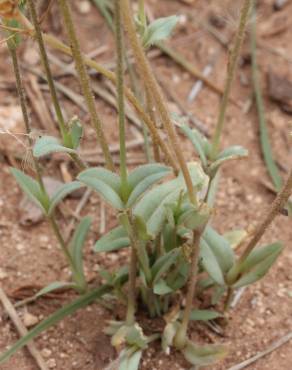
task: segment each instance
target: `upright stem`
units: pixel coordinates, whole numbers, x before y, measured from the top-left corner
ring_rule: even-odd
[[[25,125],[26,132],[28,136],[29,148],[30,154],[32,158],[38,182],[41,189],[44,194],[46,194],[46,192],[42,178],[40,167],[35,157],[33,156],[32,151],[33,141],[31,135],[31,127],[26,104],[26,99],[24,90],[20,73],[20,70],[16,51],[15,47],[11,46],[8,41],[8,46],[12,59],[13,65],[17,91],[20,102],[23,117]]]
[[[173,156],[164,140],[162,139],[157,130],[155,124],[147,114],[136,97],[134,95],[129,89],[125,87],[125,95],[133,107],[137,114],[143,121],[147,126],[153,138],[157,142],[166,158],[166,162],[170,164],[177,174],[178,169],[176,161]],[[83,61],[85,65],[93,69],[111,81],[115,84],[117,83],[115,74],[108,70],[98,63],[82,54]],[[45,42],[53,48],[60,51],[65,54],[73,56],[72,51],[68,46],[60,41],[52,35],[43,33],[43,38]],[[35,32],[31,24],[27,18],[23,14],[19,12],[18,15],[18,20],[30,34],[30,35],[34,36]]]
[[[190,318],[195,290],[197,279],[198,265],[200,249],[200,242],[201,236],[203,232],[203,229],[199,231],[194,231],[193,236],[193,248],[191,258],[191,263],[189,275],[189,282],[186,300],[186,304],[183,315],[182,323],[176,335],[175,339],[175,343],[176,347],[180,349],[184,347],[186,341],[186,337],[188,325]]]
[[[79,42],[77,38],[73,21],[71,16],[71,12],[67,0],[58,0],[61,11],[67,31],[70,42],[72,54],[73,58],[74,58],[76,71],[79,77],[79,81],[81,86],[86,103],[91,117],[91,121],[95,129],[97,136],[99,142],[103,151],[107,168],[114,171],[114,166],[111,154],[104,134],[101,121],[97,113],[95,103],[94,97],[90,85],[90,81],[80,49]]]
[[[47,55],[43,39],[42,34],[37,15],[34,0],[28,0],[28,4],[31,16],[32,21],[35,29],[35,34],[39,47],[41,58],[45,71],[51,95],[52,101],[54,106],[60,129],[63,140],[66,140],[67,132],[66,126],[62,112],[57,95],[51,71],[49,64]]]
[[[54,82],[49,63],[44,43],[43,37],[39,23],[34,2],[33,0],[28,0],[29,10],[30,8],[31,17],[35,30],[35,34],[39,47],[42,62],[45,70],[47,82],[49,87],[50,92],[60,130],[64,145],[71,146],[71,143],[65,122],[59,102]],[[86,169],[86,164],[81,160],[77,154],[73,153],[69,155],[81,169]]]
[[[246,24],[252,7],[253,0],[244,0],[240,15],[240,20],[238,29],[235,38],[235,43],[233,48],[231,52],[227,70],[227,74],[224,91],[221,103],[220,110],[215,131],[212,142],[212,149],[211,158],[215,159],[218,153],[220,142],[221,137],[225,122],[225,117],[229,99],[230,92],[236,69],[238,59],[241,48],[243,42]]]
[[[196,203],[196,198],[191,178],[183,153],[182,148],[180,147],[176,132],[172,123],[171,118],[165,103],[163,95],[157,82],[153,75],[151,68],[145,56],[143,48],[137,35],[131,9],[130,7],[129,0],[121,0],[125,27],[128,33],[130,43],[139,68],[141,77],[143,78],[148,89],[152,93],[166,131],[178,161],[184,177],[188,191],[189,196],[192,203]]]
[[[123,64],[124,56],[123,39],[121,21],[121,9],[120,0],[115,0],[115,33],[116,41],[117,63],[117,69],[116,73],[117,79],[117,96],[119,123],[120,150],[120,170],[122,191],[124,199],[126,201],[128,184],[127,177],[126,152],[125,118],[124,90],[124,71]]]
[[[285,206],[288,200],[292,193],[292,169],[291,169],[287,179],[283,188],[278,194],[269,209],[266,215],[262,220],[257,227],[253,237],[248,244],[245,249],[239,260],[239,264],[243,262],[245,259],[255,247],[260,240],[263,235],[266,231],[277,215],[280,214],[281,209]]]

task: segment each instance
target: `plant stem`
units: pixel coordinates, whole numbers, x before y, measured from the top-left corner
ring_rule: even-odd
[[[41,59],[45,70],[46,78],[49,88],[57,119],[63,142],[65,146],[71,147],[70,136],[69,136],[65,122],[60,105],[55,86],[46,51],[42,34],[37,15],[35,5],[33,0],[28,0],[28,4],[30,11],[32,21],[34,26],[35,32],[35,36],[38,42]],[[70,156],[81,169],[85,169],[87,167],[85,163],[81,160],[77,154],[72,153]]]
[[[159,145],[162,151],[166,158],[166,162],[171,165],[176,174],[178,170],[177,164],[173,156],[164,140],[160,136],[156,128],[155,124],[147,114],[144,110],[137,98],[134,95],[128,88],[124,87],[125,91],[125,95],[133,107],[137,114],[147,126],[152,136],[156,141]],[[108,70],[98,63],[82,54],[81,54],[85,65],[93,69],[111,81],[115,84],[117,83],[115,74]],[[52,35],[43,33],[43,38],[45,42],[53,48],[62,52],[72,57],[72,51],[70,47],[60,41]],[[31,36],[34,36],[35,33],[29,20],[20,12],[19,12],[17,20],[22,24]]]
[[[257,227],[253,237],[248,244],[245,249],[238,262],[239,266],[246,258],[255,247],[270,225],[278,214],[280,214],[281,209],[285,206],[288,200],[292,193],[292,168],[285,183],[282,189],[278,194],[269,209],[266,215],[262,220]]]
[[[155,117],[153,109],[154,109],[153,102],[151,95],[147,88],[145,88],[146,101],[147,111],[149,116],[154,123],[156,121],[155,118]],[[159,163],[161,161],[159,149],[159,146],[155,138],[152,138],[152,140],[153,152],[155,161]],[[158,130],[157,126],[156,124],[156,127]]]
[[[28,4],[31,16],[35,31],[35,35],[38,43],[41,59],[45,70],[47,80],[51,95],[52,100],[55,110],[59,125],[60,130],[63,140],[66,140],[67,132],[66,126],[60,106],[52,75],[47,56],[40,26],[38,20],[35,5],[33,0],[28,0]]]
[[[79,80],[83,93],[91,118],[91,121],[95,129],[98,141],[100,144],[105,158],[106,166],[110,170],[114,171],[114,166],[111,154],[104,134],[101,121],[97,113],[94,97],[90,85],[90,81],[80,49],[79,42],[76,35],[74,24],[72,18],[70,9],[67,0],[58,0],[59,5],[63,17],[71,47],[72,54],[75,64],[76,71],[79,77]]]
[[[129,267],[129,277],[128,298],[126,320],[127,325],[131,325],[134,324],[135,320],[136,300],[136,296],[135,292],[136,286],[137,262],[137,254],[136,250],[132,247],[131,246],[131,251]]]
[[[18,60],[15,47],[11,46],[8,42],[8,46],[11,54],[16,82],[17,91],[20,101],[22,112],[26,130],[28,136],[29,144],[30,148],[29,149],[31,153],[37,177],[38,183],[44,195],[49,198],[43,182],[40,168],[37,159],[33,156],[32,151],[32,146],[33,144],[31,136],[31,127],[30,120],[28,114],[24,90],[21,78]],[[49,217],[49,221],[56,236],[60,244],[61,248],[67,259],[69,263],[73,273],[76,273],[75,265],[69,252],[66,246],[66,244],[63,238],[56,222],[54,216]]]
[[[183,315],[182,323],[177,332],[175,339],[175,346],[180,349],[183,348],[186,342],[186,338],[188,325],[190,318],[195,290],[197,279],[198,265],[200,249],[200,241],[204,228],[202,230],[193,232],[193,246],[191,258],[191,263],[189,275],[189,282],[186,300],[186,304]]]
[[[119,127],[120,149],[120,165],[121,185],[123,200],[126,201],[128,194],[127,195],[128,189],[127,171],[126,158],[126,146],[125,123],[125,116],[124,93],[124,72],[123,63],[124,55],[123,38],[121,20],[121,9],[120,0],[115,0],[115,33],[116,41],[117,63],[116,80],[117,78],[117,99],[119,122]]]
[[[16,84],[17,91],[20,102],[23,118],[25,125],[26,132],[28,137],[29,147],[30,154],[32,158],[34,167],[39,185],[43,193],[46,194],[46,192],[42,178],[41,171],[40,167],[37,160],[33,155],[32,151],[33,141],[31,135],[31,127],[27,109],[25,93],[24,90],[20,73],[20,70],[17,55],[15,47],[8,42],[8,46],[12,59]]]
[[[168,137],[178,161],[184,177],[188,191],[189,196],[192,203],[196,204],[196,198],[191,177],[178,140],[177,135],[175,130],[162,93],[158,84],[151,70],[151,68],[145,56],[143,48],[139,39],[136,33],[134,21],[132,16],[132,12],[130,7],[129,0],[121,0],[124,23],[126,29],[128,33],[129,39],[137,64],[141,76],[145,81],[146,86],[152,93],[166,131],[168,135]]]
[[[218,154],[219,147],[223,129],[224,128],[226,112],[229,99],[230,92],[236,69],[238,60],[244,37],[245,29],[246,25],[252,6],[253,0],[245,0],[241,9],[239,25],[235,38],[235,43],[233,48],[231,52],[227,70],[227,74],[224,91],[220,107],[220,110],[215,131],[212,142],[212,146],[211,159],[215,159]]]

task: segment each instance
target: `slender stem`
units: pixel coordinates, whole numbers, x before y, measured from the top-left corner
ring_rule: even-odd
[[[220,110],[215,131],[212,142],[212,149],[211,158],[215,159],[218,153],[221,138],[223,129],[224,128],[226,112],[228,104],[230,92],[236,69],[238,60],[244,37],[245,29],[246,25],[252,6],[253,0],[244,0],[244,2],[241,10],[239,26],[235,38],[235,43],[233,48],[231,52],[227,70],[227,74],[224,91],[221,103]]]
[[[18,60],[16,50],[8,41],[8,46],[12,59],[14,71],[16,82],[17,91],[20,102],[23,117],[25,125],[26,132],[28,136],[30,154],[32,158],[38,182],[41,189],[44,194],[46,194],[46,192],[42,178],[41,171],[39,164],[35,157],[33,156],[32,151],[33,141],[31,135],[31,126],[29,117],[27,109],[25,93],[22,82]]]
[[[171,165],[175,173],[177,173],[178,169],[176,161],[173,156],[164,140],[162,139],[157,130],[155,124],[147,114],[144,110],[139,101],[129,89],[125,87],[125,95],[133,107],[137,114],[147,126],[152,136],[160,146],[161,150],[165,156],[166,162]],[[82,54],[83,61],[85,65],[93,69],[111,81],[115,84],[117,83],[115,74],[108,70],[98,63]],[[52,35],[43,33],[43,38],[45,42],[53,48],[60,51],[65,54],[72,56],[72,50],[65,44],[60,41]],[[23,14],[19,12],[18,15],[18,20],[25,28],[28,33],[33,37],[35,33],[30,22]]]
[[[200,249],[200,240],[204,229],[198,231],[194,231],[193,236],[193,246],[191,258],[191,263],[189,275],[189,282],[186,300],[186,304],[183,315],[182,323],[176,335],[175,339],[175,343],[176,347],[180,349],[184,347],[186,341],[186,337],[188,325],[190,318],[195,290],[197,279],[198,265]]]
[[[162,119],[163,124],[168,135],[169,140],[172,146],[185,180],[191,202],[196,204],[196,199],[191,177],[184,157],[182,149],[180,146],[177,135],[175,130],[162,93],[158,84],[151,70],[151,68],[145,56],[143,48],[137,35],[131,9],[130,7],[129,0],[121,0],[122,4],[122,9],[125,27],[128,33],[129,39],[137,64],[141,77],[145,80],[145,84],[152,94]]]
[[[46,78],[49,88],[59,127],[63,141],[64,145],[70,147],[71,143],[61,108],[59,102],[55,86],[47,55],[42,34],[37,15],[35,5],[33,0],[28,0],[29,10],[30,8],[31,18],[34,26],[35,32],[35,36],[38,42],[41,59],[45,70]],[[88,166],[81,160],[77,154],[70,154],[71,158],[75,161],[79,168],[84,169]]]
[[[25,94],[21,78],[18,60],[17,55],[15,48],[8,43],[8,45],[12,58],[17,90],[20,101],[22,112],[26,130],[28,137],[31,154],[32,156],[35,169],[37,176],[37,180],[42,191],[44,195],[48,196],[47,192],[44,185],[42,177],[40,168],[37,160],[32,154],[32,146],[33,144],[31,136],[31,127],[30,120],[28,114],[26,102]],[[63,238],[56,222],[54,216],[49,217],[49,221],[56,236],[60,244],[61,248],[67,259],[69,263],[73,273],[76,273],[75,265],[69,252],[66,246],[66,244]]]
[[[71,13],[67,0],[58,0],[58,1],[67,31],[68,36],[70,41],[71,48],[73,59],[74,57],[76,71],[79,77],[79,80],[88,109],[91,117],[91,121],[95,129],[98,141],[102,148],[106,163],[106,167],[114,172],[114,166],[111,154],[104,134],[101,121],[97,113],[94,97],[90,85],[90,81],[80,49],[79,41],[78,41],[74,25],[72,18]]]
[[[35,29],[35,34],[39,47],[40,54],[41,58],[45,71],[47,80],[51,95],[52,100],[56,114],[58,120],[59,126],[63,140],[66,140],[67,132],[66,126],[58,98],[49,64],[47,55],[42,35],[41,29],[39,24],[37,15],[34,0],[28,0],[28,4],[31,16],[32,21]]]
[[[132,247],[131,248],[131,253],[129,267],[129,277],[128,298],[126,320],[127,325],[132,325],[135,321],[136,299],[135,288],[136,290],[136,285],[137,263],[137,254],[136,250]]]
[[[154,108],[153,101],[150,93],[146,87],[145,91],[146,97],[146,101],[147,111],[149,116],[154,123],[155,121]],[[159,149],[159,146],[155,138],[152,137],[152,141],[154,158],[156,162],[160,162],[161,161]]]
[[[119,122],[120,151],[120,166],[121,184],[124,201],[125,199],[126,201],[128,184],[127,176],[126,153],[126,146],[125,123],[125,115],[124,92],[124,70],[123,66],[124,54],[123,38],[121,20],[121,7],[120,0],[115,0],[115,33],[116,41],[117,63],[117,69],[116,73],[117,83],[117,99]]]
[[[265,217],[262,218],[262,220],[257,227],[253,237],[248,244],[245,249],[239,260],[239,264],[243,262],[245,259],[255,247],[268,228],[275,218],[286,204],[288,200],[292,193],[292,168],[285,183],[282,189],[278,194],[269,209]]]

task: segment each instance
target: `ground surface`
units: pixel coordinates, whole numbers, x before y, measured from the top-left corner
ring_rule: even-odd
[[[190,336],[199,341],[220,342],[230,344],[230,352],[225,361],[209,368],[213,370],[224,370],[265,349],[272,343],[292,330],[292,262],[291,241],[292,237],[291,220],[281,215],[263,238],[268,242],[281,239],[287,247],[265,279],[245,290],[238,304],[230,313],[230,319],[221,337],[201,324],[191,325]],[[19,225],[22,210],[19,205],[22,195],[9,173],[9,167],[14,157],[3,150],[0,165],[0,284],[12,300],[20,299],[52,281],[69,278],[69,271],[48,225],[44,222],[30,226]],[[216,216],[214,222],[220,231],[247,227],[260,219],[267,205],[271,203],[273,196],[263,184],[268,178],[260,153],[257,115],[254,106],[246,114],[236,106],[230,104],[227,117],[227,124],[222,145],[239,144],[249,149],[249,159],[224,168],[218,197]],[[40,336],[35,342],[51,368],[61,370],[102,370],[115,355],[108,338],[102,331],[113,314],[97,303],[70,317]],[[175,14],[181,15],[181,23],[170,43],[201,70],[216,56],[210,79],[223,87],[227,56],[226,49],[201,26],[196,24],[195,20],[209,21],[211,15],[215,15],[227,22],[223,28],[216,29],[228,39],[233,33],[240,2],[217,1],[196,1],[190,6],[183,1],[151,0],[148,5],[154,17]],[[266,74],[270,69],[292,80],[291,62],[292,58],[291,41],[292,3],[279,12],[273,11],[273,0],[259,1],[259,38],[264,44],[284,51],[286,59],[260,47],[258,52],[270,134],[275,156],[285,171],[291,164],[291,144],[288,139],[289,121],[290,117],[266,97]],[[207,131],[211,133],[215,124],[219,105],[219,97],[207,87],[203,88],[195,102],[188,104],[187,97],[195,81],[190,75],[175,65],[168,57],[160,56],[152,60],[153,67],[170,91],[175,91],[181,104],[204,123]],[[102,52],[96,58],[101,64],[113,61],[113,48],[112,37],[100,15],[93,7],[84,15],[75,4],[74,14],[78,23],[83,50],[87,52],[101,48]],[[97,278],[97,271],[102,267],[114,268],[126,254],[95,255],[90,249],[99,232],[99,199],[93,195],[82,212],[94,215],[95,223],[86,249],[85,260],[88,279],[93,280]],[[188,369],[189,367],[179,353],[164,355],[158,345],[153,345],[145,353],[141,369]],[[9,57],[5,47],[1,47],[0,80],[1,84],[0,103],[3,110],[17,105],[15,90],[10,90],[13,78]],[[255,370],[290,370],[292,365],[291,341],[249,367]],[[41,320],[74,297],[66,293],[39,301],[18,310],[20,316],[29,312]],[[251,97],[250,66],[244,63],[240,68],[232,93],[233,98],[244,103]],[[106,133],[112,145],[117,142],[115,111],[97,97],[97,108],[107,125]],[[2,352],[18,338],[14,327],[0,306],[0,351]],[[1,370],[34,370],[38,368],[26,350],[21,350],[7,363],[0,366]],[[33,51],[33,44],[28,42],[22,46],[21,55],[24,64],[39,69],[39,60]],[[53,6],[54,16],[45,22],[44,28],[63,37],[65,32]],[[76,112],[86,121],[88,117],[85,112],[64,97],[64,107],[69,117]],[[61,162],[45,163],[49,175],[62,178],[59,167]],[[78,86],[73,76],[58,77],[60,81],[79,93]],[[86,149],[95,146],[92,129],[86,128]],[[188,159],[195,158],[190,146],[181,139]],[[43,130],[36,115],[32,109],[33,127]],[[106,228],[110,229],[115,222],[107,211]],[[66,200],[66,207],[74,209],[79,200]],[[132,152],[131,158],[143,158],[140,148]],[[176,103],[169,98],[171,110],[179,110]],[[138,134],[134,131],[128,130],[129,141]],[[249,45],[247,41],[242,55],[248,56]],[[62,70],[56,66],[53,71],[60,74]],[[58,55],[63,61],[68,62],[68,58]],[[15,140],[10,137],[10,144],[15,146]],[[101,83],[100,79],[94,77],[95,83]],[[30,75],[26,71],[26,84]],[[272,32],[277,25],[280,30]],[[62,217],[59,221],[66,227]]]

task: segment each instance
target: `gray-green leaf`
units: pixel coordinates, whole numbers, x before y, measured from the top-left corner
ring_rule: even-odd
[[[33,149],[33,155],[37,158],[51,153],[58,152],[74,153],[76,152],[74,149],[68,148],[62,145],[57,138],[49,136],[42,136],[41,138],[37,139]]]

